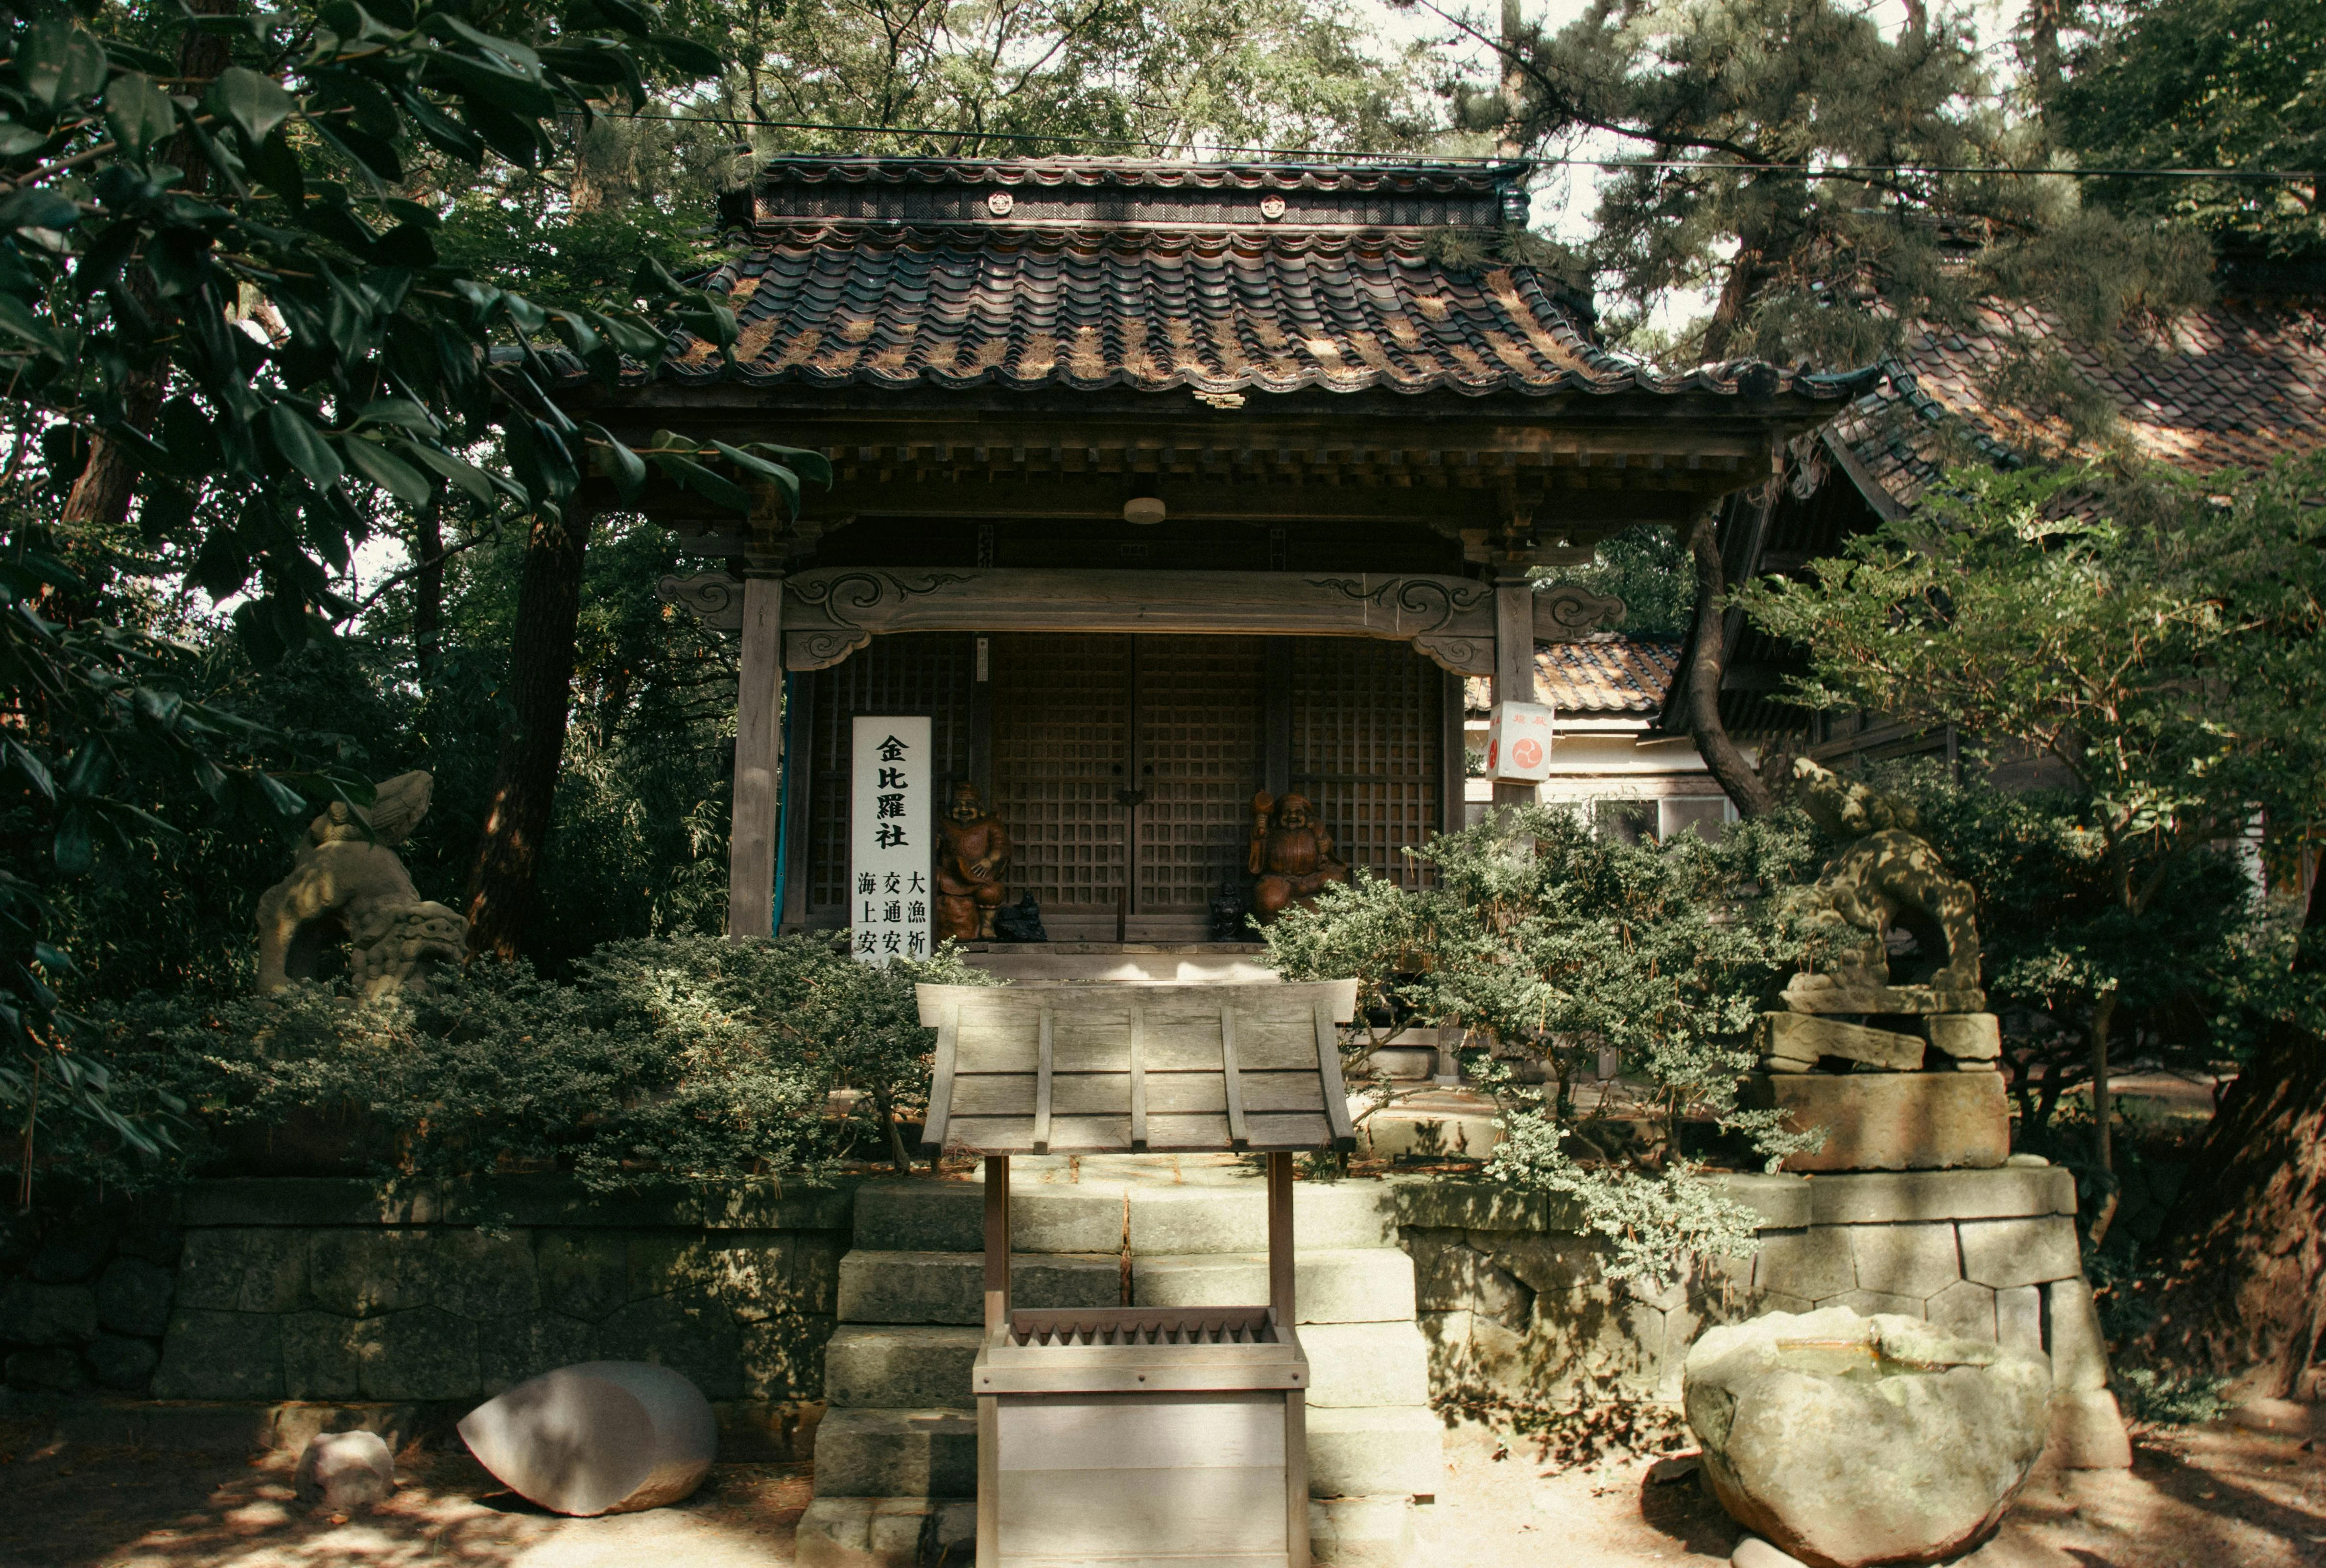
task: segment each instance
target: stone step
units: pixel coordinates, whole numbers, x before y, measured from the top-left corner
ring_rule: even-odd
[[[833,1409],[827,1412],[817,1429],[814,1456],[815,1492],[819,1498],[974,1498],[976,1489],[977,1423],[973,1413],[957,1409]]]
[[[1401,1250],[1372,1248],[1338,1248],[1300,1252],[1296,1258],[1296,1322],[1411,1322],[1415,1314],[1415,1288],[1411,1261]],[[1139,1257],[1133,1259],[1133,1300],[1136,1304],[1152,1306],[1202,1306],[1263,1304],[1269,1293],[1265,1254],[1209,1254]]]
[[[1414,1510],[1410,1496],[1376,1498],[1355,1497],[1310,1499],[1309,1508],[1311,1559],[1314,1568],[1409,1568],[1416,1554]]]
[[[944,1251],[884,1251],[860,1249],[845,1254],[840,1264],[838,1317],[842,1323],[980,1325],[983,1322],[982,1264],[979,1255]],[[1013,1304],[1024,1307],[1082,1307],[1119,1305],[1121,1298],[1121,1257],[1056,1254],[1013,1257],[1010,1275]]]
[[[1015,1180],[1011,1196],[1012,1250],[1028,1254],[1120,1252],[1127,1234],[1133,1254],[1169,1255],[1264,1249],[1267,1238],[1264,1187],[1256,1174],[1240,1182],[1174,1184],[1112,1181],[1035,1185]],[[886,1251],[982,1251],[983,1183],[898,1181],[866,1183],[855,1195],[853,1241],[859,1248]],[[1392,1183],[1372,1181],[1298,1183],[1295,1189],[1295,1235],[1301,1248],[1396,1248],[1399,1240],[1396,1189]]]
[[[1130,1191],[1130,1240],[1133,1255],[1181,1256],[1199,1253],[1262,1251],[1267,1246],[1266,1192],[1256,1178],[1248,1187],[1222,1188],[1194,1185],[1134,1188]],[[1354,1180],[1333,1183],[1297,1183],[1294,1191],[1294,1232],[1299,1249],[1397,1248],[1400,1238],[1396,1186],[1385,1182]]]
[[[1298,1338],[1312,1369],[1307,1397],[1309,1406],[1344,1407],[1405,1406],[1426,1408],[1429,1397],[1428,1346],[1419,1327],[1410,1321],[1345,1323],[1312,1323],[1298,1328]]]
[[[1445,1473],[1441,1422],[1430,1410],[1410,1406],[1354,1407],[1311,1406],[1307,1412],[1310,1489],[1313,1497],[1435,1496]],[[819,1434],[818,1454],[823,1440]]]
[[[794,1559],[798,1568],[922,1568],[930,1563],[967,1564],[973,1559],[975,1548],[975,1506],[973,1500],[918,1498],[820,1497],[811,1501],[797,1524]]]
[[[825,1398],[832,1408],[972,1408],[972,1367],[982,1337],[982,1328],[969,1326],[842,1325],[834,1331],[825,1349]]]

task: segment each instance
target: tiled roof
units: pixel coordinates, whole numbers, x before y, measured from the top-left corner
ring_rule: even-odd
[[[1629,637],[1618,633],[1597,633],[1578,641],[1538,645],[1536,655],[1537,700],[1550,704],[1558,715],[1596,714],[1648,717],[1658,712],[1676,671],[1680,646],[1678,641]],[[1472,677],[1465,682],[1465,705],[1472,713],[1486,713],[1491,700],[1491,681]]]
[[[740,330],[730,368],[706,341],[681,337],[668,369],[673,380],[944,387],[1191,389],[1203,395],[1383,388],[1407,393],[1804,394],[1838,404],[1863,388],[1863,379],[1805,376],[1745,362],[1662,376],[1596,344],[1589,302],[1522,265],[1445,260],[1464,232],[1480,255],[1512,218],[1521,165],[1214,165],[1095,160],[991,162],[785,158],[768,165],[747,206],[729,209],[752,246],[708,281],[731,299]]]
[[[1950,459],[1940,431],[1949,416],[1961,417],[1974,442],[1992,460],[2056,448],[2065,432],[2058,422],[1986,400],[1982,388],[2018,337],[2052,340],[2114,405],[2124,433],[2139,455],[2199,471],[2265,465],[2283,452],[2326,446],[2326,301],[2312,298],[2228,301],[2187,314],[2165,335],[2124,330],[2107,356],[2064,339],[2053,319],[2029,308],[1984,311],[1985,331],[1921,330],[1881,390],[1861,399],[1831,427],[1875,482],[1901,504],[1911,504]]]

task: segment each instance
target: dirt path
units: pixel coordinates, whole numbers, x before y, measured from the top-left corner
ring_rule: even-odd
[[[702,1493],[676,1508],[592,1521],[554,1517],[510,1496],[461,1451],[406,1452],[396,1496],[375,1513],[344,1519],[301,1508],[290,1488],[291,1455],[247,1461],[162,1452],[35,1444],[39,1434],[20,1429],[0,1436],[0,1568],[387,1568],[456,1563],[465,1568],[772,1568],[793,1562],[793,1530],[812,1490],[805,1466],[721,1464]],[[2326,1466],[2313,1444],[2219,1425],[2144,1439],[2133,1472],[2038,1472],[1999,1536],[1959,1563],[1962,1568],[2311,1568],[2326,1564]],[[1418,1517],[1419,1561],[1435,1568],[1634,1568],[1654,1563],[1719,1568],[1738,1532],[1690,1477],[1656,1480],[1647,1461],[1624,1460],[1545,1473],[1523,1441],[1507,1444],[1480,1427],[1449,1433],[1446,1489]]]

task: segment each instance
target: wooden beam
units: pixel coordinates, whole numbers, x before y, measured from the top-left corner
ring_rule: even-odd
[[[1037,1057],[1033,1137],[1033,1149],[1036,1154],[1047,1154],[1050,1141],[1052,1117],[1055,1016],[1053,1008],[1046,1003],[1039,1010]]]
[[[1532,643],[1581,638],[1621,611],[1620,601],[1568,586],[1536,592],[1523,580],[1494,588],[1464,577],[1416,573],[839,567],[796,573],[786,583],[785,662],[794,671],[829,668],[880,636],[906,632],[1026,631],[1250,636],[1341,636],[1410,642],[1421,654],[1456,673],[1492,673],[1498,643],[1531,675]],[[721,629],[741,626],[747,595],[730,574],[715,571],[660,579],[657,594]]]
[[[1148,1141],[1147,1109],[1143,1035],[1144,1016],[1143,1005],[1134,995],[1130,1004],[1128,1057],[1130,1093],[1130,1138],[1134,1150],[1144,1151]]]
[[[773,934],[773,898],[781,742],[780,706],[783,580],[779,574],[750,575],[741,583],[736,749],[732,779],[728,935],[734,942]]]
[[[1221,1048],[1226,1110],[1231,1144],[1242,1147],[1249,1142],[1241,1084],[1234,1034],[1234,1010],[1232,1004],[1223,1001],[1220,1006]]]

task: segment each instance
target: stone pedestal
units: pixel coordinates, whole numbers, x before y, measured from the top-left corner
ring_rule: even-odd
[[[2000,1072],[1899,1072],[1800,1073],[1754,1074],[1746,1095],[1754,1108],[1783,1109],[1788,1131],[1823,1127],[1828,1139],[1820,1151],[1790,1156],[1783,1164],[1790,1171],[1916,1170],[2001,1167],[2010,1152],[2008,1108]]]

